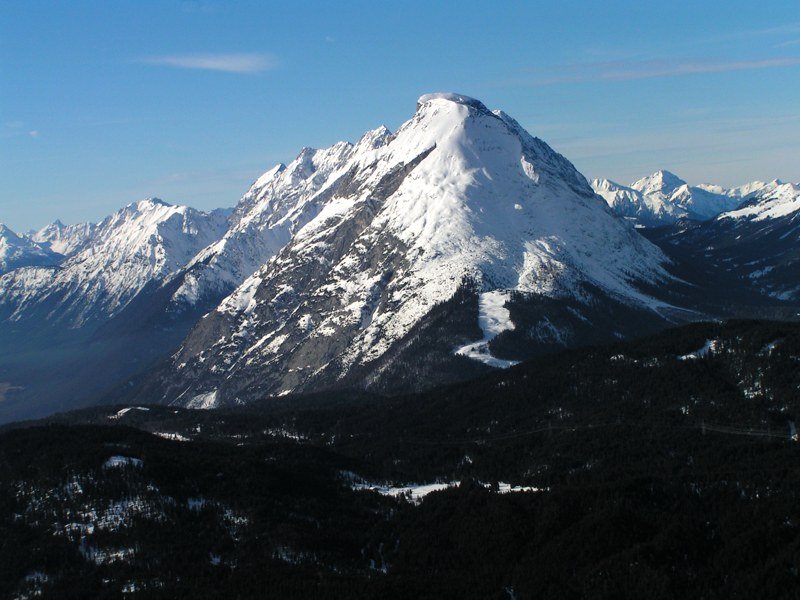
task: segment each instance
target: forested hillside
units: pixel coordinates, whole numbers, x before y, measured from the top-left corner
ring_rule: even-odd
[[[267,400],[239,410],[202,411],[156,406],[101,407],[5,428],[0,440],[0,597],[115,598],[794,598],[800,583],[800,471],[794,425],[800,406],[800,325],[760,321],[693,325],[641,340],[552,355],[468,382],[406,397],[384,397],[348,392]]]

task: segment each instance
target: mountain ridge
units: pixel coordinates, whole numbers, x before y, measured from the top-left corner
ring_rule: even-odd
[[[671,224],[683,219],[702,221],[715,218],[719,214],[732,211],[748,201],[770,193],[783,183],[776,179],[769,182],[755,181],[732,188],[725,188],[719,185],[703,184],[692,186],[673,173],[665,170],[660,170],[627,186],[605,179],[592,179],[591,184],[596,193],[602,197],[617,214],[634,222],[637,226],[654,227]]]
[[[694,319],[737,317],[790,317],[797,294],[793,286],[793,186],[774,180],[727,189],[707,184],[692,186],[665,170],[624,187],[602,179],[589,184],[573,165],[508,115],[461,94],[439,93],[420,96],[413,116],[394,133],[382,125],[353,142],[340,142],[323,149],[303,148],[292,162],[278,164],[257,177],[233,210],[199,211],[151,199],[132,203],[96,225],[54,223],[24,239],[67,253],[46,266],[21,266],[0,277],[0,363],[17,364],[20,354],[35,361],[45,347],[67,348],[74,357],[61,371],[64,378],[76,372],[69,397],[95,401],[114,395],[211,406],[293,391],[345,386],[382,391],[420,390],[563,348],[635,336]],[[643,199],[670,214],[665,225],[636,230]],[[13,385],[18,403],[40,393],[41,380]],[[737,255],[724,223],[733,223],[751,243]],[[80,385],[93,360],[107,377],[101,385]],[[720,240],[716,251],[704,249],[699,223]],[[772,240],[768,257],[754,256],[761,239]],[[765,226],[761,215],[769,216],[770,236],[758,237]],[[710,217],[693,220],[701,203]],[[759,285],[741,285],[735,274]]]
[[[339,379],[356,366],[378,359],[435,305],[451,299],[465,280],[475,281],[481,293],[507,289],[535,295],[582,297],[584,281],[637,305],[668,308],[667,304],[639,291],[631,280],[654,282],[671,278],[663,268],[665,256],[609,213],[574,167],[540,140],[527,134],[512,118],[465,97],[438,94],[421,97],[415,113],[381,149],[353,157],[330,175],[334,194],[316,218],[299,230],[290,243],[200,322],[173,359],[173,372],[162,377],[176,396],[207,406],[222,400],[207,385],[226,372],[224,382],[258,381],[258,393],[282,393],[320,379]],[[195,392],[186,376],[207,378]],[[267,372],[272,383],[257,374]]]
[[[128,204],[96,226],[89,245],[69,257],[54,270],[39,273],[30,279],[24,271],[13,271],[0,280],[0,310],[12,321],[36,318],[66,322],[70,327],[81,328],[93,320],[114,315],[150,281],[180,268],[202,248],[221,233],[225,219],[184,206],[172,206],[158,199],[151,198]]]
[[[55,253],[24,236],[18,235],[4,224],[0,222],[0,276],[21,267],[27,267],[50,266],[58,263],[60,257]]]

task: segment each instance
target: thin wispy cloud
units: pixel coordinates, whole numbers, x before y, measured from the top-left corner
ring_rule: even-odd
[[[28,129],[23,121],[16,120],[12,121],[7,121],[0,126],[0,138],[6,139],[15,138],[26,136],[33,138],[37,138],[40,134],[39,130],[33,129]]]
[[[743,36],[767,36],[800,33],[800,23],[795,22],[793,23],[787,23],[773,27],[750,30],[742,32]]]
[[[208,70],[242,74],[252,74],[276,69],[280,64],[274,56],[266,54],[248,53],[214,54],[206,53],[204,54],[188,54],[145,57],[135,61],[144,64],[184,69]]]
[[[792,22],[765,28],[747,29],[719,34],[706,35],[695,41],[699,43],[707,44],[711,43],[728,42],[763,37],[778,37],[800,33],[800,23],[796,22]]]
[[[800,65],[800,57],[779,57],[750,60],[676,60],[672,59],[654,60],[621,61],[567,65],[558,68],[557,75],[550,69],[548,73],[526,80],[529,84],[538,86],[597,81],[627,81],[656,78],[774,68]],[[516,83],[524,83],[519,79]]]

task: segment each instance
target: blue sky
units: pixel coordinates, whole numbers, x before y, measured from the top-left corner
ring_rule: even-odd
[[[385,123],[392,130],[413,114],[417,96],[430,91],[458,91],[507,112],[570,159],[588,177],[603,176],[626,183],[660,168],[668,168],[693,183],[708,181],[732,185],[755,179],[800,180],[800,8],[796,0],[761,2],[651,2],[647,1],[525,2],[331,2],[95,1],[46,2],[0,0],[0,220],[20,231],[42,226],[58,217],[67,222],[98,219],[131,201],[150,196],[203,208],[233,205],[259,174],[276,163],[290,161],[303,146],[325,146]]]

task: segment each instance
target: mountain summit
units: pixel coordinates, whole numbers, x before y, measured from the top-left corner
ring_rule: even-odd
[[[488,345],[497,334],[514,331],[532,343],[569,344],[582,327],[612,333],[590,318],[600,302],[622,303],[661,320],[670,307],[640,290],[669,278],[663,253],[609,211],[572,164],[501,111],[490,111],[482,102],[459,94],[439,93],[419,97],[415,114],[392,135],[383,128],[366,134],[356,145],[341,143],[325,150],[304,150],[292,165],[273,169],[260,178],[247,204],[267,204],[269,218],[278,213],[296,218],[280,235],[291,236],[283,248],[202,319],[148,389],[155,387],[162,400],[203,407],[343,383],[381,387],[387,374],[405,360],[418,374],[428,370],[425,361],[439,362],[445,371],[511,363],[494,358]],[[559,322],[539,305],[547,298],[570,298],[570,323]],[[435,351],[420,353],[425,344],[437,347]],[[520,315],[509,309],[516,302]]]

